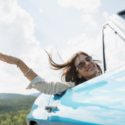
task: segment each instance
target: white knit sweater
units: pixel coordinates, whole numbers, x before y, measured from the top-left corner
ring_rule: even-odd
[[[51,95],[52,94],[57,94],[65,91],[75,86],[75,83],[73,82],[57,82],[51,81],[53,82],[48,82],[43,79],[39,76],[38,76],[34,78],[31,82],[26,89],[29,89],[34,88],[43,93]]]

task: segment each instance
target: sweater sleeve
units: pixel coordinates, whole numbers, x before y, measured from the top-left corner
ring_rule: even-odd
[[[52,94],[57,94],[65,91],[73,87],[74,87],[75,83],[73,82],[57,82],[51,81],[53,82],[48,82],[40,77],[41,76],[36,76],[31,82],[26,89],[29,89],[34,88],[43,93],[51,95]]]

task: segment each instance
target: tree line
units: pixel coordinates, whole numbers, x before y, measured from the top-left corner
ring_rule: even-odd
[[[26,120],[26,118],[30,112],[32,106],[34,102],[37,97],[24,97],[22,98],[5,99],[0,99],[0,125],[27,125]]]

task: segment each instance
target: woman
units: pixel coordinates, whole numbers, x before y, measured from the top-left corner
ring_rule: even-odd
[[[50,65],[52,66],[51,68],[55,70],[58,70],[62,69],[62,74],[61,78],[63,82],[48,82],[43,79],[39,76],[31,69],[21,60],[15,57],[6,55],[1,53],[0,54],[0,60],[4,62],[6,62],[10,64],[14,64],[18,66],[22,72],[27,78],[31,82],[27,88],[28,89],[34,88],[43,93],[48,94],[57,94],[65,91],[77,85],[93,78],[103,73],[100,67],[97,63],[97,62],[101,62],[97,60],[93,60],[91,56],[90,56],[86,53],[81,51],[75,54],[66,62],[62,64],[58,64],[53,61],[51,55],[46,51],[47,55],[48,54]]]

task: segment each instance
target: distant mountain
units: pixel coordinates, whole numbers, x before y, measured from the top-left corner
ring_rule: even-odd
[[[42,93],[38,93],[27,95],[20,94],[6,93],[0,93],[0,99],[5,99],[14,98],[27,97],[32,97],[30,96],[36,97],[40,95]]]

